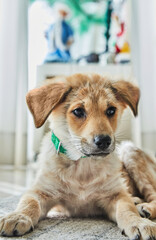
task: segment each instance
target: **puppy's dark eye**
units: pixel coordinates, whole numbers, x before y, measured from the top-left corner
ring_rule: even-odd
[[[116,108],[114,107],[109,107],[106,111],[106,115],[109,117],[111,117],[115,114],[116,110]]]
[[[86,116],[85,110],[82,108],[78,108],[72,111],[75,116],[79,118],[82,118]]]

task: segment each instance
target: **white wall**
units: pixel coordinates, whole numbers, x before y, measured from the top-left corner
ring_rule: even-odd
[[[26,150],[26,111],[25,96],[27,89],[27,18],[28,0],[1,0],[0,5],[0,73],[0,163],[13,164],[20,164],[25,162]]]
[[[132,39],[133,61],[134,65],[135,73],[139,81],[141,92],[141,99],[140,106],[142,136],[142,142],[144,147],[151,149],[156,150],[156,1],[154,0],[146,1],[148,0],[132,0]]]

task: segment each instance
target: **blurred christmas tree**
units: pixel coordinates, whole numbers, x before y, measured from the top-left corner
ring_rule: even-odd
[[[78,30],[80,34],[87,32],[91,25],[94,24],[101,24],[106,27],[106,30],[110,25],[110,19],[111,13],[109,9],[110,9],[110,4],[111,0],[105,0],[103,1],[105,6],[103,9],[100,9],[100,14],[98,11],[93,13],[89,13],[89,9],[86,4],[89,3],[93,3],[97,4],[101,2],[102,1],[88,0],[44,0],[46,2],[51,6],[52,6],[57,2],[62,2],[67,5],[68,5],[72,12],[71,17],[68,21],[72,23],[75,18],[78,22],[79,20],[78,28],[75,30]],[[107,29],[107,33],[104,35],[109,38],[109,34]],[[38,0],[30,0],[30,4],[36,1]]]

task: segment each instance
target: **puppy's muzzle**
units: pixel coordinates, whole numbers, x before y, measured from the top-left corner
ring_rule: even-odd
[[[98,135],[94,137],[94,143],[98,149],[103,151],[108,149],[111,144],[112,140],[111,140],[110,136],[106,135]]]
[[[93,155],[101,156],[105,156],[109,154],[114,151],[115,147],[115,139],[111,137],[108,135],[101,134],[99,135],[95,135],[91,140],[90,138],[90,142],[85,139],[81,139],[84,141],[81,141],[81,152],[86,155],[89,156]]]

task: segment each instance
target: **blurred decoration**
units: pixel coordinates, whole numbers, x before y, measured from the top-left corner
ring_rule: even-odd
[[[115,48],[114,51],[116,55],[114,60],[118,63],[126,63],[130,62],[130,47],[128,41],[129,41],[127,31],[126,20],[126,16],[125,18],[126,13],[127,1],[125,0],[118,0],[114,6],[112,14],[112,20],[116,25],[116,29],[117,29],[116,33],[116,37],[114,45]]]
[[[114,14],[114,18],[116,19],[117,23],[119,26],[119,32],[117,34],[117,40],[115,46],[115,50],[116,54],[123,52],[129,53],[130,52],[130,48],[128,42],[126,41],[123,42],[123,40],[121,44],[120,42],[120,39],[122,39],[125,33],[125,24],[121,19],[120,21],[118,16]]]
[[[90,54],[86,56],[82,56],[76,60],[78,61],[76,62],[79,62],[83,59],[84,60],[88,63],[98,63],[99,61],[99,55],[101,54],[94,53],[90,53]]]
[[[113,9],[112,2],[113,2],[112,0],[108,0],[107,4],[106,17],[106,30],[104,36],[105,34],[106,40],[106,44],[105,51],[108,52],[109,50],[109,45],[110,33],[111,21],[111,17]]]
[[[53,7],[54,4],[57,3],[61,2],[67,5],[70,9],[72,13],[72,15],[69,21],[70,22],[74,21],[73,20],[73,19],[77,19],[79,22],[78,30],[80,34],[87,32],[88,30],[92,25],[93,24],[98,24],[107,25],[107,17],[105,14],[105,9],[100,9],[102,10],[100,15],[93,11],[93,13],[90,13],[90,9],[88,8],[88,4],[93,3],[96,5],[96,4],[102,2],[99,0],[100,1],[92,0],[51,0],[42,0],[48,3],[49,5]],[[112,1],[110,0],[104,0],[105,4],[106,4]],[[29,0],[30,2],[31,3],[32,3],[38,0]]]
[[[42,0],[43,2],[47,2],[49,6],[55,9],[55,4],[63,3],[70,8],[70,14],[66,13],[65,16],[62,16],[62,34],[59,26],[61,22],[58,23],[58,17],[54,24],[50,26],[46,34],[48,45],[50,50],[46,57],[45,62],[67,62],[71,61],[69,49],[72,44],[68,45],[68,37],[65,33],[70,32],[69,38],[73,36],[72,30],[70,24],[74,30],[75,40],[74,38],[75,44],[78,38],[81,43],[81,36],[88,35],[90,51],[84,51],[80,48],[74,49],[79,52],[76,57],[76,62],[80,62],[95,63],[102,62],[106,64],[109,63],[126,63],[130,61],[130,49],[128,36],[127,31],[127,24],[126,20],[127,8],[127,4],[128,0],[58,0]],[[97,39],[100,37],[96,35],[97,31],[92,29],[98,28],[99,26],[102,27],[103,31],[102,35],[103,37],[102,43],[100,48],[97,47],[95,43],[99,44]],[[66,35],[66,40],[61,40],[61,36]],[[54,47],[54,46],[58,41],[60,45]],[[38,0],[30,0],[31,3]],[[55,30],[57,26],[57,31]]]
[[[55,10],[56,16],[55,23],[51,24],[47,31],[46,30],[45,36],[48,42],[48,52],[45,58],[44,63],[59,62],[69,62],[71,61],[70,48],[74,40],[73,39],[73,31],[71,27],[66,21],[65,19],[66,19],[70,11],[65,4],[56,3],[54,8]]]

